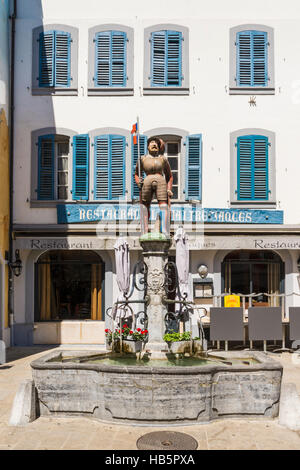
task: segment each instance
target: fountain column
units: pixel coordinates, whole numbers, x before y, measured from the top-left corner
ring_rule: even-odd
[[[163,300],[163,296],[166,294],[164,285],[165,281],[165,273],[164,269],[168,259],[168,253],[172,242],[170,238],[161,233],[154,232],[140,238],[140,243],[143,249],[143,258],[147,268],[147,295],[149,300],[147,305],[148,327],[148,342],[146,346],[146,352],[151,352],[151,357],[158,358],[166,357],[164,352],[167,348],[166,343],[162,340],[165,333],[165,316],[167,312],[167,307]]]

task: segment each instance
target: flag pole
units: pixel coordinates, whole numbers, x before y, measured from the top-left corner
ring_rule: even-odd
[[[141,172],[141,164],[140,145],[140,127],[139,118],[137,115],[137,134],[136,132],[137,140],[137,150],[138,150],[137,154],[138,158],[138,172],[139,180],[140,182],[142,177]],[[142,204],[142,189],[140,186],[139,191],[139,197],[140,213],[140,217],[141,231],[143,235],[143,230],[144,222],[143,218],[144,216]]]
[[[140,148],[139,131],[139,118],[137,115],[137,141],[138,157],[138,168],[139,180],[141,177],[141,170],[140,153]]]

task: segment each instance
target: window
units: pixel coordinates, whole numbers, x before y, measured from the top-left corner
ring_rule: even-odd
[[[269,27],[258,25],[244,25],[230,29],[230,92],[232,94],[271,94],[275,92],[274,85],[273,30]]]
[[[35,307],[35,321],[85,320],[103,320],[103,289],[105,266],[100,257],[95,253],[90,251],[72,250],[68,251],[60,250],[49,251],[41,255],[35,267],[36,300]]]
[[[172,173],[173,177],[173,184],[172,188],[173,196],[172,200],[178,200],[178,196],[179,194],[178,190],[180,186],[179,179],[179,175],[178,166],[180,155],[180,142],[175,140],[174,141],[170,140],[166,142],[166,151],[165,153],[168,159]]]
[[[173,195],[172,200],[178,200],[180,192],[179,189],[180,188],[178,167],[180,159],[181,138],[175,136],[171,136],[159,135],[164,140],[165,144],[165,156],[167,156],[171,169],[173,176],[173,184],[172,189]],[[147,137],[141,134],[140,139],[140,155],[144,155],[147,154]],[[133,160],[133,176],[134,174],[137,160],[138,156],[137,153],[137,145],[132,144]],[[138,198],[139,194],[139,190],[134,180],[134,175],[133,177],[133,198]]]
[[[133,94],[133,29],[119,25],[103,25],[89,29],[89,76],[88,91],[89,95],[112,95]]]
[[[94,142],[94,199],[99,200],[111,200],[118,199],[125,196],[125,152],[126,140],[124,136],[120,135],[104,135],[96,136]]]
[[[78,33],[77,29],[63,25],[46,25],[33,29],[33,48],[32,91],[33,94],[77,94],[77,63]]]
[[[275,166],[274,149],[275,143],[274,134],[268,131],[256,129],[240,131],[232,134],[231,139],[232,158],[231,163],[232,167],[231,172],[232,189],[231,193],[232,203],[246,204],[248,205],[267,204],[275,204]]]
[[[172,25],[159,25],[145,29],[145,61],[144,94],[189,94],[188,75],[188,29],[184,27]]]
[[[151,136],[158,136],[165,142],[165,155],[168,159],[173,175],[173,185],[172,190],[173,194],[172,201],[176,202],[184,200],[201,200],[202,196],[202,138],[201,134],[191,135],[187,135],[186,131],[172,128],[158,128],[147,131],[147,135],[140,135],[140,155],[147,154],[147,139]],[[132,140],[132,199],[138,198],[139,194],[139,190],[134,180],[134,173],[138,156],[138,150],[137,145],[134,145]]]
[[[70,199],[69,184],[69,138],[65,136],[55,135],[45,135],[39,137],[38,142],[38,199],[41,200],[54,200],[53,199],[66,200]]]
[[[233,251],[226,256],[222,264],[222,272],[223,292],[237,295],[244,294],[246,297],[246,307],[251,306],[280,306],[280,297],[270,297],[269,294],[281,294],[284,290],[283,282],[284,280],[284,265],[280,257],[276,253],[269,251],[248,251],[243,250],[239,251]],[[252,298],[252,300],[247,296],[254,293],[260,295]]]
[[[242,136],[237,138],[237,148],[238,168],[237,172],[238,186],[238,200],[268,200],[269,193],[268,186],[268,138],[264,136],[249,135],[247,136]]]
[[[51,31],[44,33],[40,33],[39,38],[39,87],[70,87],[70,53],[71,35],[68,33],[57,31]]]

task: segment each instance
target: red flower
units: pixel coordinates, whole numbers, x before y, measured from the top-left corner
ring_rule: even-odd
[[[130,335],[134,334],[133,333],[132,329],[131,331],[130,329]]]
[[[144,333],[147,334],[148,332],[147,328],[146,330],[145,328]]]
[[[137,331],[140,332],[142,330],[139,328],[137,328]]]
[[[128,327],[126,323],[125,325],[124,323],[123,328],[127,328]]]

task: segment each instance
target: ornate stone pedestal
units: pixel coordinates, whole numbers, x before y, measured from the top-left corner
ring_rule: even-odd
[[[150,233],[140,237],[140,242],[143,249],[143,255],[144,261],[147,267],[147,295],[149,299],[147,306],[148,326],[149,338],[146,347],[146,352],[151,353],[151,358],[164,358],[167,351],[167,346],[163,339],[165,332],[165,316],[167,312],[167,307],[163,302],[163,297],[165,294],[165,273],[164,269],[168,259],[168,254],[171,244],[171,239],[160,233]]]

